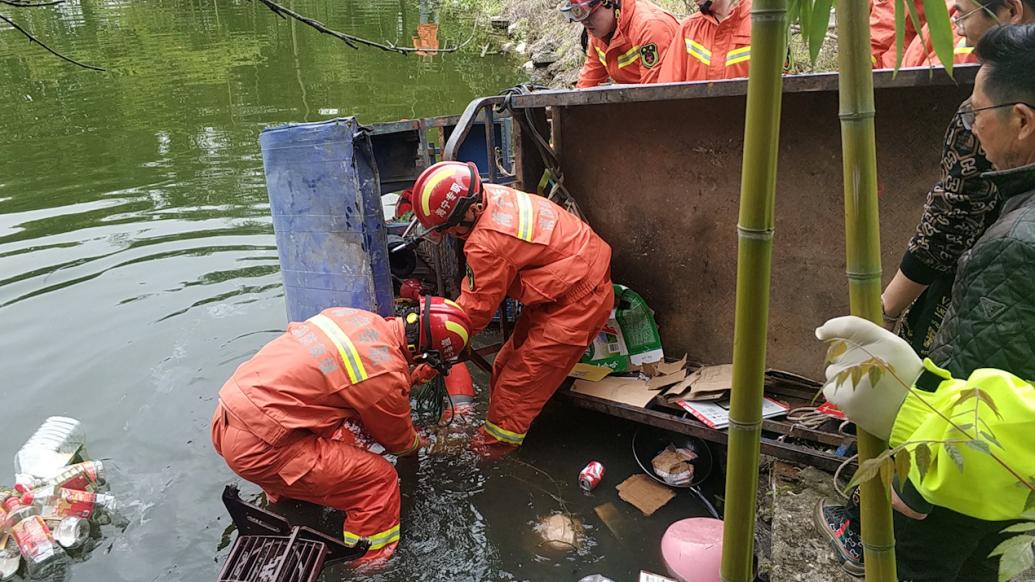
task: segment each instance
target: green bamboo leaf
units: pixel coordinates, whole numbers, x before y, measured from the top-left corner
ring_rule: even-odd
[[[1031,540],[1031,536],[1016,536],[1022,538],[1027,538],[1026,543],[1017,543],[1012,545],[1003,553],[999,563],[999,581],[1006,582],[1012,579],[1031,568],[1035,560],[1035,555],[1032,551]]]
[[[991,557],[1003,555],[1011,550],[1011,548],[1018,547],[1030,546],[1031,540],[1030,536],[1019,535],[1011,537],[1000,543],[988,556]]]
[[[982,438],[999,448],[1005,450],[1002,444],[996,439],[992,433],[983,430],[978,432]]]
[[[875,387],[880,381],[884,372],[883,368],[877,366],[873,366],[868,370],[867,377],[869,381],[871,387]]]
[[[904,449],[895,454],[894,458],[895,462],[895,472],[899,480],[899,489],[902,489],[907,481],[911,470],[911,457],[908,449]]]
[[[931,466],[931,453],[930,449],[926,443],[920,443],[914,450],[914,456],[918,471],[921,484]]]
[[[998,419],[1002,420],[1002,416],[993,398],[988,393],[976,387],[976,396],[979,400],[987,405],[991,409]]]
[[[933,49],[944,66],[947,72],[951,77],[954,57],[954,45],[953,28],[950,22],[947,6],[945,0],[923,0],[924,11],[928,26],[928,32]]]
[[[810,402],[810,406],[815,406],[818,402],[823,393],[821,387],[814,395],[811,400]]]
[[[830,343],[825,359],[825,364],[828,365],[835,363],[843,355],[847,352],[848,348],[847,342],[840,340],[835,340]]]
[[[1035,510],[1035,491],[1030,491],[1026,499],[1024,510],[1026,512]]]
[[[791,32],[790,27],[799,17],[800,11],[799,4],[804,0],[790,0],[787,7],[787,28],[784,42],[785,46],[789,46],[790,42]],[[787,61],[785,64],[785,72],[788,67],[793,67],[795,63],[793,52],[788,49],[787,52]]]
[[[851,378],[851,369],[845,369],[838,373],[835,377],[836,383],[836,387],[840,388],[843,383],[847,381]]]
[[[895,470],[895,466],[893,462],[889,457],[881,463],[879,472],[884,490],[890,490],[894,475]]]
[[[904,0],[895,0],[896,4],[894,9],[895,17],[895,31],[896,29],[895,42],[896,59],[895,68],[895,77],[898,71],[901,66],[905,50],[905,31],[906,25],[905,21],[906,11]]]
[[[923,27],[923,23],[913,0],[904,2],[907,12],[915,30],[919,34]],[[904,50],[898,52],[896,66],[896,68],[901,67],[902,60],[904,56]]]
[[[875,477],[884,463],[884,459],[880,457],[864,460],[849,482],[847,488],[852,488]]]
[[[966,434],[966,432],[975,427],[973,423],[963,423],[956,425],[950,426],[950,429],[955,432]]]
[[[1035,523],[1029,522],[1012,525],[1002,530],[1001,529],[1001,533],[1023,533],[1029,531],[1035,530]]]
[[[977,398],[978,389],[974,388],[971,388],[960,391],[959,395],[956,400],[952,405],[952,409],[956,408],[970,399]]]
[[[813,0],[800,0],[798,8],[798,23],[803,34],[810,29],[810,18],[813,6]]]
[[[862,367],[857,365],[850,368],[851,372],[851,378],[853,390],[859,387],[862,378],[864,374],[864,371]]]
[[[820,51],[825,40],[828,29],[833,0],[815,0],[811,11],[808,32],[808,38],[810,53],[810,57],[813,65],[815,65]],[[802,30],[804,35],[805,29]]]
[[[991,451],[989,445],[982,441],[974,439],[976,440],[970,440],[965,443],[968,446],[973,449],[986,454],[991,455]]]
[[[964,468],[964,459],[961,453],[955,445],[951,444],[944,444],[945,449],[952,460],[956,465],[958,469],[962,472]]]
[[[961,391],[957,399],[952,406],[953,409],[970,400],[975,399],[989,407],[999,420],[1003,418],[993,398],[986,392],[979,388],[970,388]]]

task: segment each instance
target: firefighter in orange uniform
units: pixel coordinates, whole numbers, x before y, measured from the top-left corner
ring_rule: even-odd
[[[895,0],[871,0],[870,26],[871,32],[871,59],[874,69],[893,68],[896,60],[895,43],[896,28],[895,23]],[[912,19],[907,13],[905,20],[904,47],[908,47],[917,35]],[[912,0],[922,27],[925,22],[924,18],[923,0]]]
[[[414,309],[400,318],[384,318],[375,313],[349,308],[330,308],[302,323],[290,323],[288,330],[239,367],[219,392],[219,401],[211,424],[214,447],[237,475],[263,488],[272,501],[281,496],[345,510],[344,542],[351,546],[366,538],[370,545],[364,560],[390,557],[399,541],[400,493],[396,469],[387,460],[362,448],[342,426],[356,425],[393,455],[413,455],[423,444],[412,423],[409,400],[410,384],[430,379],[429,367],[444,374],[468,344],[471,320],[453,301],[427,297],[421,310]]]
[[[567,0],[561,8],[571,21],[581,22],[589,36],[586,60],[580,72],[577,87],[581,88],[598,86],[610,79],[619,84],[636,84],[646,82],[647,74],[660,63],[661,57],[671,42],[678,26],[678,21],[675,16],[646,0]]]
[[[651,74],[649,82],[709,81],[747,77],[750,63],[751,25],[751,0],[695,0],[700,10],[684,20],[660,65]]]
[[[957,2],[949,0],[948,4],[949,14],[953,24],[954,56],[954,64],[978,63],[973,53],[973,47],[980,35],[973,40],[973,44],[968,42],[965,27],[967,21],[977,15],[975,12],[969,10],[962,14],[957,12]],[[920,34],[915,37],[907,46],[903,58],[902,67],[917,67],[940,66],[941,62],[931,45],[928,25],[924,24]],[[894,66],[894,50],[890,51],[892,61],[889,66]],[[980,3],[977,3],[977,10],[981,10]]]
[[[507,295],[524,305],[513,333],[495,359],[491,380],[489,412],[474,444],[490,456],[504,454],[522,443],[531,424],[609,317],[614,301],[610,272],[611,248],[581,220],[545,198],[491,184],[482,184],[475,164],[443,161],[426,169],[415,182],[413,204],[415,216],[427,230],[455,235],[463,240],[468,272],[458,302],[469,315],[475,333],[485,327]]]

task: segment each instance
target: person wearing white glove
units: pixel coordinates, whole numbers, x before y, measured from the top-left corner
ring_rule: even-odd
[[[999,532],[1024,514],[1029,492],[1000,461],[1018,475],[1035,476],[1035,450],[1031,445],[1035,427],[1035,386],[1001,370],[979,369],[967,381],[955,379],[928,359],[921,361],[903,339],[864,319],[848,316],[832,319],[816,330],[817,338],[833,346],[832,359],[827,368],[823,395],[862,429],[889,442],[892,447],[903,445],[914,453],[912,467],[899,495],[893,490],[899,576],[901,580],[953,580],[966,581],[997,580],[997,561],[986,557],[1006,537]],[[828,536],[848,572],[862,574],[862,556],[857,507],[832,504],[824,500],[816,510],[816,526]],[[925,442],[930,452],[929,468],[922,476],[914,449],[908,444]],[[872,376],[866,372],[876,366],[881,372]],[[975,433],[973,425],[981,425],[983,433]],[[967,445],[969,439],[983,444]]]
[[[884,440],[890,439],[895,418],[912,385],[923,369],[923,363],[906,341],[885,329],[853,315],[829,320],[815,332],[818,339],[841,347],[844,351],[830,362],[826,370],[827,381],[823,390],[825,398],[843,411],[846,416],[867,432]],[[863,374],[857,385],[853,386],[850,378],[841,384],[837,380],[843,373],[865,362],[870,362],[867,371],[877,365],[879,370],[873,377],[880,377],[874,386],[870,385],[871,374]]]

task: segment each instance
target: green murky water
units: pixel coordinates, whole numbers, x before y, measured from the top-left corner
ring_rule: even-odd
[[[434,58],[405,57],[368,49],[356,51],[246,0],[72,0],[51,8],[0,8],[57,50],[109,69],[106,74],[81,70],[55,59],[0,22],[0,360],[3,372],[0,411],[0,484],[12,477],[4,462],[44,417],[59,413],[80,418],[88,429],[91,452],[119,464],[114,490],[121,497],[129,523],[123,531],[108,531],[99,548],[72,568],[71,580],[122,581],[214,580],[225,554],[227,519],[218,500],[223,485],[235,479],[211,449],[207,431],[216,391],[233,369],[285,325],[283,297],[257,139],[260,129],[277,124],[355,114],[364,123],[459,113],[472,98],[497,92],[521,80],[514,63],[481,55],[478,47]],[[390,568],[366,580],[572,580],[599,571],[620,580],[633,579],[641,566],[658,570],[657,541],[666,524],[699,509],[682,496],[621,541],[594,519],[593,507],[616,499],[612,486],[633,471],[628,449],[629,425],[562,407],[553,407],[515,459],[484,466],[469,456],[427,457],[401,467],[404,542]],[[408,46],[421,20],[441,21],[440,41],[454,46],[470,36],[473,24],[447,8],[410,0],[297,0],[289,5],[338,29]],[[557,557],[537,546],[530,524],[563,506],[587,522],[588,542],[580,552]],[[574,475],[593,456],[608,464],[608,485],[590,498],[579,494]],[[335,568],[325,578],[348,579],[351,570]],[[317,519],[332,529],[337,517],[324,515]],[[618,507],[631,520],[636,510]]]

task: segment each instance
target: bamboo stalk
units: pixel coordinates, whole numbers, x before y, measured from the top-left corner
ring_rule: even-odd
[[[733,364],[721,575],[724,582],[749,582],[753,580],[753,550],[768,317],[777,161],[782,97],[782,74],[786,50],[787,0],[755,0],[752,7],[752,60],[748,85],[738,238],[737,280]]]
[[[839,85],[844,177],[846,253],[851,313],[881,324],[881,270],[874,121],[875,112],[870,51],[868,5],[860,0],[837,0],[837,24],[839,43]],[[889,492],[880,479],[871,479],[861,484],[861,517],[866,579],[870,582],[893,582],[897,580],[894,548],[894,536]],[[860,430],[858,437],[860,462],[880,455],[887,447],[887,443]]]

